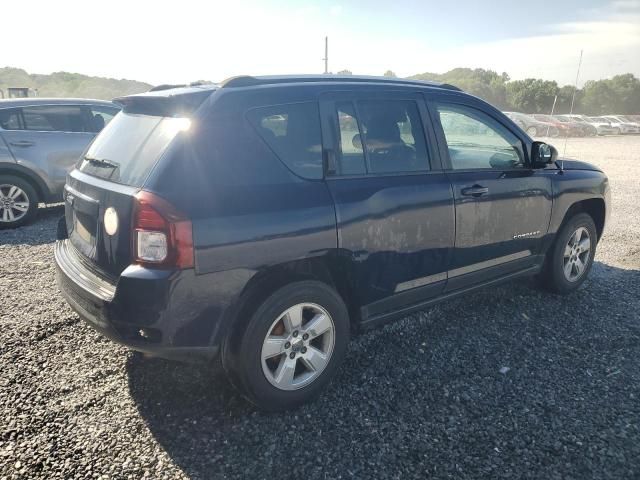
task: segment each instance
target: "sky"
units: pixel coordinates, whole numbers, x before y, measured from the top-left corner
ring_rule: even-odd
[[[640,0],[571,0],[503,1],[358,0],[327,2],[307,2],[291,0],[160,1],[132,0],[34,0],[22,2],[3,0],[1,11],[4,46],[0,51],[0,66],[20,67],[31,73],[72,72],[145,81],[154,84],[207,80],[220,81],[233,75],[323,73],[324,37],[329,36],[329,71],[336,72],[347,68],[355,74],[380,75],[390,69],[400,77],[425,72],[442,73],[454,67],[484,68],[507,73],[514,79],[533,77],[559,81],[560,85],[574,84],[581,48],[584,52],[579,83],[629,72],[640,77]]]

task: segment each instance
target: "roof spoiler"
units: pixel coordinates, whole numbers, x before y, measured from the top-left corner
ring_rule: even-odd
[[[113,102],[121,106],[125,113],[133,113],[160,116],[170,116],[174,117],[187,116],[194,112],[203,102],[207,98],[215,91],[215,85],[210,88],[182,87],[168,86],[144,93],[115,98]]]

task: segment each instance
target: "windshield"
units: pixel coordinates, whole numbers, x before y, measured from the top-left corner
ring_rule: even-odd
[[[78,168],[82,172],[119,183],[134,186],[142,186],[152,168],[178,133],[189,128],[190,122],[187,118],[164,117],[139,114],[133,114],[121,112],[102,130],[79,163]]]

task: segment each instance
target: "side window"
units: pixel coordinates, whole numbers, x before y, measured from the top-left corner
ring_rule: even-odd
[[[365,100],[356,103],[342,102],[336,104],[340,137],[341,152],[337,161],[337,173],[344,175],[363,174],[405,173],[429,170],[429,164],[423,127],[416,102],[409,100]]]
[[[44,106],[22,107],[25,130],[46,131],[77,132],[85,132],[86,130],[82,109],[80,106],[55,105]]]
[[[323,175],[320,117],[317,103],[310,102],[263,107],[250,110],[247,114],[249,121],[261,137],[284,163],[294,172],[302,177],[310,179],[321,179]]]
[[[438,105],[437,109],[447,143],[451,165],[454,170],[478,169],[495,169],[518,168],[524,166],[523,149],[521,142],[515,135],[487,115],[476,109],[460,105]]]
[[[341,102],[336,104],[339,131],[340,151],[336,160],[336,174],[341,175],[357,175],[366,173],[365,158],[362,141],[354,106],[352,102]]]
[[[22,128],[20,114],[20,109],[2,109],[0,112],[0,128],[7,130],[21,130]]]
[[[114,117],[119,111],[120,109],[101,106],[88,106],[89,111],[88,126],[87,131],[96,133],[101,131]]]

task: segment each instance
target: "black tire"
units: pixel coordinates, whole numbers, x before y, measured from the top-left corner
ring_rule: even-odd
[[[26,224],[34,218],[37,212],[39,199],[34,187],[27,181],[19,177],[11,175],[0,175],[0,189],[3,197],[6,197],[12,187],[17,187],[22,192],[17,200],[21,200],[18,204],[23,204],[25,199],[28,203],[28,210],[23,214],[18,210],[4,208],[6,199],[0,197],[0,229],[4,229],[15,228]],[[16,220],[12,220],[8,215],[13,215]]]
[[[579,288],[586,279],[592,267],[597,243],[597,231],[592,217],[586,213],[578,213],[569,219],[561,228],[552,246],[548,252],[544,267],[539,277],[539,282],[542,287],[553,292],[561,294],[567,294],[572,292]],[[588,233],[590,244],[588,255],[581,254],[582,258],[581,262],[586,266],[578,278],[571,280],[568,279],[564,269],[566,264],[565,257],[565,249],[570,239],[578,230],[584,228]]]
[[[279,411],[291,409],[310,401],[318,396],[336,373],[342,362],[346,353],[350,332],[348,311],[340,296],[331,288],[323,283],[315,281],[300,281],[281,288],[268,297],[253,313],[241,335],[229,337],[228,342],[235,342],[235,345],[225,345],[223,352],[223,365],[234,385],[239,388],[248,400],[264,411]],[[332,353],[328,357],[328,361],[324,367],[311,382],[296,390],[282,390],[271,383],[263,369],[262,350],[266,335],[271,333],[275,322],[290,308],[301,303],[318,305],[329,314],[334,328]],[[281,357],[276,357],[278,362],[286,360],[288,353]]]

